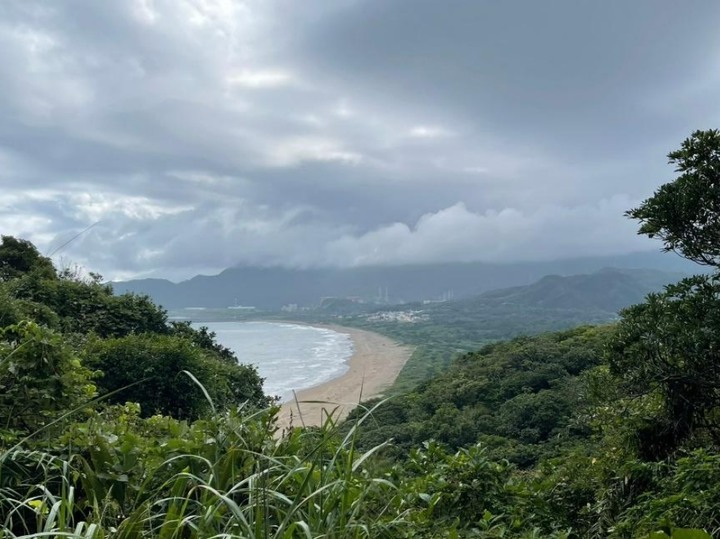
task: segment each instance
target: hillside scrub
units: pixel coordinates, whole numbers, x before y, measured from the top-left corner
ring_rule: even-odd
[[[374,419],[361,431],[360,444],[373,444],[390,436],[394,437],[399,447],[409,449],[428,439],[434,439],[453,449],[483,441],[495,457],[508,459],[521,467],[532,467],[542,457],[587,436],[587,429],[573,420],[574,416],[590,405],[583,391],[583,375],[602,362],[604,348],[614,330],[612,326],[600,327],[586,327],[534,337],[524,337],[485,346],[480,351],[460,356],[447,371],[420,386],[415,390],[383,404],[374,414]]]
[[[257,408],[265,408],[272,402],[262,392],[262,381],[254,367],[239,364],[229,350],[217,344],[207,330],[196,330],[187,325],[168,323],[167,314],[147,297],[131,294],[113,295],[111,286],[102,284],[99,276],[92,274],[86,279],[53,269],[29,242],[4,236],[0,249],[0,267],[5,268],[0,286],[0,361],[0,387],[3,391],[0,401],[4,421],[0,425],[0,434],[9,440],[22,437],[45,425],[47,419],[82,405],[95,406],[90,400],[97,397],[103,403],[122,403],[129,400],[139,403],[143,414],[171,413],[180,418],[200,418],[212,410],[200,385],[208,387],[219,410],[232,409],[246,402]]]

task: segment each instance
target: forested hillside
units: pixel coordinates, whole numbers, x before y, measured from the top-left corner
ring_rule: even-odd
[[[206,331],[167,321],[165,312],[144,296],[116,295],[95,276],[82,277],[58,270],[28,242],[3,235],[0,258],[0,537],[145,538],[481,538],[506,537],[529,538],[709,538],[720,533],[720,276],[716,273],[686,278],[624,310],[614,325],[582,328],[495,343],[461,357],[446,373],[391,401],[370,403],[341,426],[329,419],[324,428],[276,430],[273,409],[254,368],[242,365]],[[720,131],[697,131],[669,156],[681,175],[628,214],[640,222],[640,233],[661,239],[665,248],[717,271],[720,266]]]
[[[579,311],[602,311],[615,314],[620,310],[634,304],[641,302],[648,293],[660,291],[663,287],[688,275],[647,269],[633,269],[605,268],[593,273],[567,276],[549,275],[530,285],[490,291],[464,302],[491,305],[512,305],[533,308],[541,307],[551,309],[567,309]]]
[[[422,384],[415,390],[380,404],[373,414],[373,420],[364,427],[360,438],[363,444],[370,446],[392,437],[403,452],[431,438],[454,450],[480,442],[488,448],[489,455],[499,460],[507,459],[521,467],[535,465],[540,457],[554,454],[588,436],[588,426],[577,423],[577,414],[590,405],[584,390],[589,372],[603,362],[603,352],[610,336],[615,329],[611,326],[582,328],[532,337],[522,337],[509,341],[488,345],[479,351],[460,356],[446,372]],[[375,406],[378,402],[368,402],[366,406]],[[355,415],[363,415],[359,408]]]

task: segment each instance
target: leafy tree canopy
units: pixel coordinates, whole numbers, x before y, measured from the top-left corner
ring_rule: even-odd
[[[697,131],[683,142],[680,149],[669,154],[669,163],[676,165],[676,171],[682,173],[677,179],[660,187],[653,196],[646,200],[637,208],[628,211],[627,215],[640,221],[639,233],[659,238],[665,243],[664,251],[673,251],[700,264],[715,266],[720,266],[720,130],[713,129],[705,131]]]
[[[197,418],[209,412],[212,406],[193,377],[204,386],[216,409],[232,409],[245,402],[261,407],[271,404],[262,392],[262,380],[254,367],[239,364],[232,351],[216,342],[215,336],[205,328],[195,329],[186,323],[168,323],[167,313],[147,296],[128,293],[117,296],[98,274],[91,273],[86,277],[70,270],[56,272],[49,259],[42,257],[30,242],[3,235],[0,260],[6,262],[0,281],[0,337],[5,326],[12,326],[6,332],[8,344],[0,346],[0,389],[11,397],[5,411],[19,410],[7,427],[18,423],[28,427],[43,423],[58,406],[68,406],[68,400],[60,398],[64,381],[72,379],[53,366],[54,356],[49,352],[57,348],[57,354],[76,354],[82,361],[82,366],[96,369],[99,388],[111,402],[133,401],[141,404],[143,414],[163,413],[181,418]],[[23,374],[22,358],[35,362],[29,374]],[[33,381],[45,380],[43,375],[50,378],[40,389],[34,390]],[[33,328],[32,338],[21,336],[27,334]],[[32,395],[21,391],[35,391]]]
[[[53,278],[57,276],[53,265],[49,258],[42,256],[34,245],[29,241],[15,238],[11,236],[1,235],[0,252],[0,281],[6,281],[34,271],[36,271],[47,278]]]
[[[42,428],[63,413],[90,400],[97,391],[91,380],[94,374],[84,366],[63,341],[61,335],[32,322],[24,321],[17,324],[0,329],[0,419],[0,439],[11,440],[15,437],[25,435]]]
[[[415,391],[385,402],[374,411],[372,424],[365,425],[360,438],[361,446],[374,444],[392,436],[398,445],[407,448],[431,438],[454,449],[481,441],[492,447],[491,456],[507,458],[520,466],[532,466],[542,455],[558,450],[551,445],[574,441],[575,434],[570,424],[571,415],[584,404],[578,391],[581,375],[601,362],[604,348],[614,328],[609,327],[583,327],[561,332],[518,338],[485,346],[480,351],[460,356],[446,372],[420,385]],[[350,415],[351,420],[362,413],[359,408]]]
[[[254,367],[226,363],[182,337],[151,334],[144,334],[112,339],[100,339],[90,344],[85,353],[85,363],[103,373],[97,381],[103,393],[112,393],[108,401],[119,403],[130,401],[140,404],[142,413],[146,417],[158,413],[180,418],[196,419],[210,411],[210,404],[204,392],[188,373],[201,383],[214,405],[223,408],[237,407],[247,401],[256,406],[267,406],[269,402],[262,393],[261,380]]]
[[[610,368],[632,395],[660,398],[662,413],[640,428],[637,436],[640,453],[644,458],[657,459],[666,457],[688,440],[701,435],[709,435],[715,444],[720,443],[720,430],[715,419],[720,408],[719,336],[720,318],[720,275],[710,276],[696,276],[667,287],[663,293],[649,295],[646,302],[625,310],[610,349]],[[666,251],[674,251],[701,264],[720,267],[720,130],[695,131],[683,144],[680,149],[669,154],[670,162],[676,164],[681,175],[674,181],[664,185],[638,208],[629,211],[628,215],[641,221],[639,233],[662,238]]]

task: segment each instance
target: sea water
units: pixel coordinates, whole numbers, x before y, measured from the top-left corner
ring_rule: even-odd
[[[353,344],[349,335],[324,328],[285,323],[261,322],[236,322],[235,321],[192,323],[193,327],[207,326],[210,331],[215,332],[217,342],[230,349],[235,353],[240,362],[257,366],[260,376],[265,379],[264,390],[266,394],[280,396],[282,402],[292,399],[292,390],[298,391],[318,385],[344,374],[349,368],[347,362],[353,353]]]

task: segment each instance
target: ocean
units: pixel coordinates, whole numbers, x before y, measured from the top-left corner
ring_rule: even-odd
[[[257,366],[259,374],[265,379],[264,388],[266,394],[280,396],[282,402],[292,399],[292,390],[298,391],[318,385],[344,374],[348,369],[347,361],[353,353],[353,344],[349,335],[328,329],[287,323],[263,322],[224,322],[204,322],[191,324],[197,328],[204,326],[216,333],[217,342],[233,350],[241,363],[253,364]]]

